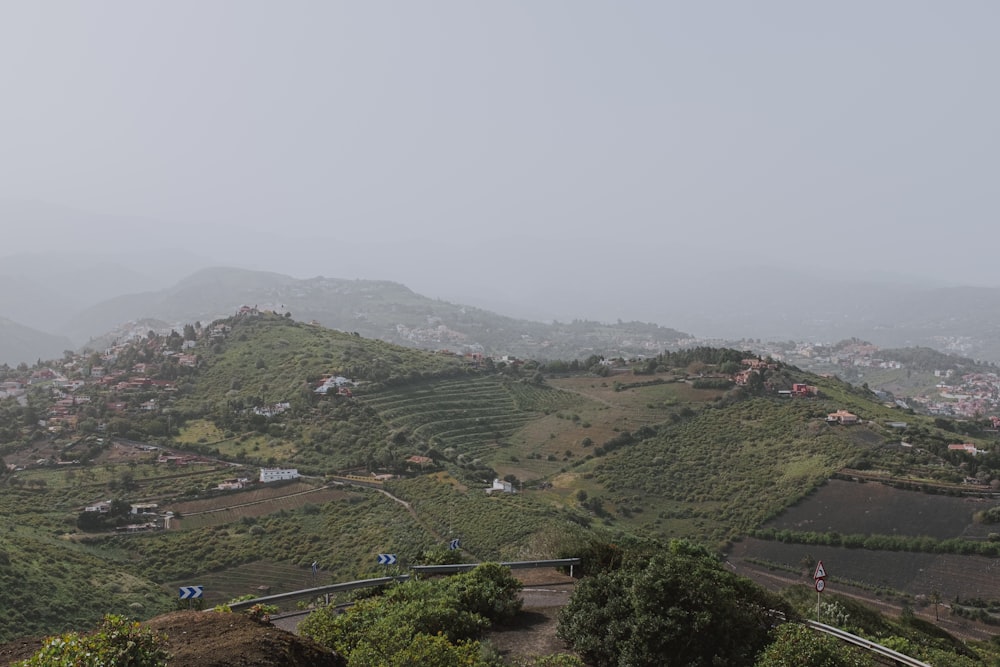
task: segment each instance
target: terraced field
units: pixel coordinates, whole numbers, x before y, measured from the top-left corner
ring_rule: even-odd
[[[217,605],[247,594],[262,596],[303,589],[331,583],[328,575],[321,571],[315,577],[309,568],[267,560],[261,560],[221,571],[207,573],[194,579],[188,579],[167,583],[163,586],[175,594],[180,586],[199,585],[204,586],[204,598],[207,606]]]
[[[451,449],[467,458],[489,457],[503,442],[526,424],[547,412],[570,406],[581,400],[574,395],[544,386],[505,381],[495,377],[474,377],[440,381],[430,384],[393,389],[362,397],[365,402],[379,412],[380,416],[394,427],[408,429],[414,438],[430,443],[440,450]]]
[[[340,489],[317,487],[303,483],[275,489],[260,489],[249,492],[228,495],[215,499],[183,503],[175,506],[182,514],[182,519],[171,521],[171,529],[191,529],[229,524],[247,517],[260,517],[279,512],[296,510],[310,504],[316,505],[343,498],[348,494]]]

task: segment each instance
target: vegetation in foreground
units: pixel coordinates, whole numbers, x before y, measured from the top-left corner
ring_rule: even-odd
[[[520,584],[507,569],[491,562],[452,577],[402,582],[363,598],[341,614],[332,607],[317,608],[300,626],[301,632],[336,653],[349,667],[504,667],[583,667],[707,667],[714,664],[735,667],[872,667],[878,663],[871,654],[806,628],[800,621],[818,614],[823,621],[930,664],[963,667],[1000,664],[997,644],[960,642],[935,626],[907,614],[893,621],[847,597],[829,596],[817,608],[813,591],[795,585],[778,596],[731,572],[718,557],[694,543],[678,540],[666,543],[640,543],[623,548],[605,543],[591,543],[593,554],[618,554],[581,581],[560,614],[558,632],[573,652],[507,660],[480,639],[487,628],[512,622],[521,612]],[[120,618],[109,617],[94,635],[53,637],[35,657],[20,664],[26,667],[56,664],[151,667],[169,664],[162,638]]]

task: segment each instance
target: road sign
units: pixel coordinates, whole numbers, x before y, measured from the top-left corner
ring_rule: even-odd
[[[184,586],[179,588],[179,600],[188,599],[201,598],[203,595],[203,586]]]
[[[383,565],[391,565],[396,564],[397,560],[397,556],[394,554],[378,554],[378,564]]]
[[[814,580],[824,579],[827,575],[822,561],[819,561],[816,568],[814,575]]]
[[[825,588],[825,580],[821,578],[815,580],[815,588],[818,593],[822,593]]]
[[[452,550],[456,550],[460,548],[460,540],[457,538],[453,539],[449,542],[449,549]]]

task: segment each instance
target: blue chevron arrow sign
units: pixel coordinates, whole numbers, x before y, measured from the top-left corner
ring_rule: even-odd
[[[457,538],[453,539],[449,542],[449,549],[451,550],[455,550],[459,549],[461,544],[460,539]]]
[[[184,586],[179,588],[179,598],[183,600],[184,599],[202,598],[203,594],[203,586]]]
[[[397,556],[394,554],[378,554],[378,564],[383,565],[391,565],[396,564],[397,560]]]

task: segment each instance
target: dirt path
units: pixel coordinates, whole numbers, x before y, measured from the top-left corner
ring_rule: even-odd
[[[404,507],[414,520],[438,541],[444,541],[444,537],[435,529],[424,521],[413,508],[410,503],[392,494],[384,489],[361,483],[354,484],[349,480],[338,479],[334,484],[343,485],[349,485],[374,490],[384,495],[390,499]]]

